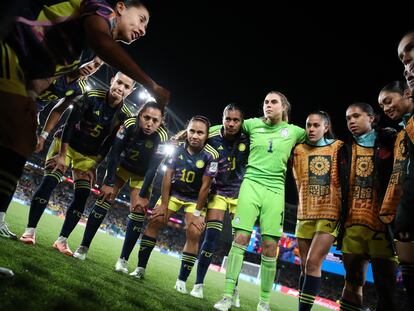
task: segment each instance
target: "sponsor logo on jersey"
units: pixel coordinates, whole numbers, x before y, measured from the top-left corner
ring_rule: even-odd
[[[220,146],[216,149],[219,150],[223,150],[225,149],[221,146]]]
[[[246,150],[246,145],[244,143],[240,143],[238,147],[238,150],[242,152]]]
[[[205,164],[203,160],[200,160],[196,161],[196,167],[201,169],[202,168],[203,168]]]
[[[287,137],[289,134],[289,130],[286,128],[282,128],[280,131],[280,136],[283,137]]]
[[[234,222],[235,224],[239,224],[240,223],[240,219],[241,218],[238,217],[234,218]]]

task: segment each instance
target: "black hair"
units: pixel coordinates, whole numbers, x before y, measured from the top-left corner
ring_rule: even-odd
[[[211,125],[209,119],[207,117],[199,115],[196,115],[191,118],[187,124],[187,128],[189,124],[194,121],[198,121],[204,123],[206,125],[207,129],[207,134]]]
[[[336,137],[336,136],[333,130],[332,125],[331,119],[328,113],[322,110],[316,110],[309,113],[308,117],[311,115],[318,115],[322,118],[324,122],[328,127],[328,131],[324,134],[324,138],[327,139],[335,139]]]
[[[165,110],[165,106],[156,102],[152,100],[150,100],[143,104],[138,111],[138,116],[139,116],[146,110],[150,108],[152,108],[157,109],[161,111],[162,118],[164,118]]]
[[[396,81],[392,81],[382,88],[380,92],[386,92],[399,93],[400,95],[404,95],[405,90],[409,89],[409,87],[406,81],[400,80]]]
[[[142,114],[146,110],[150,108],[152,108],[160,110],[161,114],[161,122],[160,126],[164,125],[164,111],[165,106],[157,103],[158,102],[153,101],[149,101],[140,106],[140,107],[136,116],[136,120],[135,127],[133,132],[134,136],[140,131],[141,131],[139,119]]]
[[[130,7],[128,6],[143,7],[147,8],[143,1],[139,0],[106,0],[112,7],[116,7],[114,6],[119,2],[121,2],[125,4],[125,6]]]
[[[370,104],[363,102],[355,102],[350,105],[349,105],[347,109],[351,108],[352,107],[356,107],[360,109],[368,115],[374,117],[374,119],[371,125],[372,129],[376,129],[377,126],[379,121],[379,115],[375,113],[375,112],[373,108]]]
[[[236,110],[240,112],[242,119],[244,119],[244,114],[242,110],[237,105],[233,103],[228,104],[224,109],[223,112],[223,117],[224,117],[227,111],[234,111]]]
[[[208,118],[204,116],[196,115],[198,116],[193,116],[187,123],[185,129],[180,131],[173,136],[172,139],[174,141],[182,142],[187,140],[187,129],[190,122],[194,121],[198,121],[203,122],[206,126],[207,130],[207,134],[208,134],[210,126],[210,122]]]

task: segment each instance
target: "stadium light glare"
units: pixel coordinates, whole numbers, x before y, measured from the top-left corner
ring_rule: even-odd
[[[144,100],[148,98],[149,96],[148,92],[145,90],[146,91],[142,91],[138,93],[138,95],[139,99]]]
[[[164,154],[169,156],[173,154],[175,149],[175,147],[174,146],[170,144],[166,144],[165,146],[164,144],[163,152]]]
[[[162,168],[161,166],[162,171],[166,172],[165,171],[167,170],[167,166],[166,165],[162,165]]]
[[[156,100],[153,96],[149,95],[146,100],[146,102],[156,102]]]

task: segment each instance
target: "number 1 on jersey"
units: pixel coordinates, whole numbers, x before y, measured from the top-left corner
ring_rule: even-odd
[[[267,140],[269,141],[269,146],[267,151],[270,153],[274,152],[273,151],[272,146],[273,148],[273,140],[271,139]]]

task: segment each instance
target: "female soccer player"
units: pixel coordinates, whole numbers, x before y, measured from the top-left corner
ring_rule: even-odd
[[[74,181],[74,197],[67,210],[64,224],[58,239],[53,246],[64,254],[71,256],[73,252],[68,248],[67,239],[81,217],[91,190],[95,177],[96,168],[106,155],[112,145],[117,130],[127,117],[131,117],[128,110],[124,109],[123,101],[133,90],[134,80],[119,72],[112,78],[109,90],[92,90],[86,93],[74,106],[67,120],[61,138],[55,138],[49,150],[45,173],[40,186],[32,198],[27,228],[21,239],[24,243],[35,244],[35,229],[47,205],[52,192],[69,166],[71,166]]]
[[[335,139],[330,118],[326,112],[316,111],[308,115],[306,122],[307,142],[296,146],[293,152],[293,172],[298,190],[299,198],[296,232],[301,262],[301,274],[299,284],[299,310],[302,311],[311,309],[320,288],[322,263],[329,251],[337,235],[341,208],[341,198],[340,169],[342,161],[343,142]]]
[[[396,246],[400,262],[400,266],[402,271],[404,284],[411,304],[411,309],[414,309],[414,231],[413,227],[414,219],[414,214],[413,210],[414,202],[414,124],[413,111],[411,111],[411,115],[407,122],[405,127],[409,161],[408,170],[407,174],[404,180],[402,196],[398,206],[395,222],[395,236],[399,241]],[[414,31],[408,33],[400,40],[398,48],[398,55],[404,66],[405,77],[412,93],[414,92]]]
[[[10,202],[26,161],[36,145],[36,109],[34,100],[50,83],[55,77],[65,74],[79,67],[82,54],[90,49],[105,62],[145,86],[161,105],[168,102],[169,92],[154,82],[133,60],[116,41],[121,41],[129,44],[145,35],[149,19],[149,12],[139,0],[118,1],[113,7],[104,0],[85,0],[80,3],[80,9],[68,13],[63,9],[59,18],[48,20],[45,15],[41,21],[27,19],[23,17],[16,17],[7,37],[0,42],[0,52],[3,64],[0,76],[0,97],[3,103],[0,107],[0,151],[2,158],[0,165],[0,223]]]
[[[88,63],[74,71],[57,79],[44,91],[36,99],[38,114],[48,105],[52,102],[55,103],[46,120],[40,135],[38,137],[35,152],[39,152],[43,150],[44,144],[49,134],[55,127],[63,113],[77,96],[84,94],[88,90],[86,79],[93,74],[102,66],[103,62],[99,57],[95,57],[94,60]]]
[[[381,91],[378,99],[379,105],[387,116],[393,120],[403,120],[400,124],[404,128],[398,133],[394,148],[394,160],[392,173],[380,211],[380,218],[382,222],[389,226],[394,226],[398,205],[403,195],[403,189],[409,161],[408,151],[409,138],[406,129],[409,124],[408,131],[412,130],[414,103],[412,97],[412,93],[406,81],[394,81],[385,86]],[[414,289],[413,285],[414,279],[414,250],[413,243],[402,239],[398,233],[395,237],[395,244],[404,283],[410,303],[411,309],[414,308]],[[401,234],[403,238],[407,234]],[[399,217],[399,221],[404,220]],[[410,151],[414,150],[411,147]],[[406,227],[406,230],[411,227]]]
[[[175,149],[173,155],[168,158],[166,162],[167,169],[163,179],[161,198],[154,210],[147,227],[141,240],[138,267],[130,274],[139,278],[143,277],[151,253],[155,245],[159,230],[166,225],[170,216],[181,208],[185,207],[186,241],[183,251],[181,267],[175,287],[180,293],[186,293],[186,281],[197,258],[200,237],[204,229],[204,218],[205,214],[203,210],[213,178],[217,175],[219,153],[206,143],[210,124],[207,118],[200,116],[195,116],[190,121],[186,130],[187,137],[185,143],[180,143]]]
[[[263,109],[264,117],[245,120],[242,127],[244,132],[250,136],[250,151],[247,169],[240,190],[237,209],[232,224],[236,231],[235,237],[230,251],[226,274],[225,291],[223,298],[213,306],[219,310],[227,310],[231,308],[234,289],[242,266],[244,256],[255,221],[259,218],[261,231],[263,239],[263,248],[261,264],[261,287],[260,300],[256,310],[269,310],[270,294],[276,273],[277,239],[282,235],[283,227],[285,178],[288,159],[295,144],[304,142],[306,136],[305,129],[287,123],[290,105],[284,94],[273,91],[267,94],[263,103]]]
[[[217,150],[220,156],[219,161],[218,173],[212,186],[210,199],[207,207],[206,226],[207,227],[205,237],[200,250],[197,267],[197,275],[196,282],[193,289],[190,294],[197,298],[203,298],[203,293],[204,279],[210,264],[222,231],[224,215],[227,208],[232,218],[236,210],[238,194],[245,170],[249,151],[249,138],[241,130],[243,119],[243,113],[235,104],[229,104],[223,111],[222,126],[215,126],[216,130],[211,127],[208,142],[213,148]],[[234,299],[236,304],[238,294],[236,290]]]
[[[348,128],[353,136],[353,140],[348,149],[348,161],[347,170],[348,182],[347,207],[348,211],[344,227],[345,228],[342,245],[343,261],[346,272],[345,283],[340,303],[343,310],[362,310],[363,296],[363,288],[368,262],[371,261],[373,270],[376,290],[378,295],[377,310],[394,310],[394,298],[396,263],[396,258],[393,253],[390,239],[387,235],[386,227],[380,221],[378,217],[381,204],[392,170],[392,155],[395,133],[374,129],[375,115],[372,107],[365,103],[353,103],[346,109],[346,119]]]
[[[82,242],[72,256],[85,261],[92,240],[104,219],[114,200],[124,185],[129,181],[130,191],[130,212],[121,258],[127,260],[140,234],[144,219],[145,209],[148,203],[149,189],[157,168],[161,160],[160,144],[168,141],[168,135],[162,124],[164,113],[164,106],[153,102],[147,102],[141,108],[136,118],[128,118],[118,131],[113,145],[107,159],[108,167],[104,182],[101,188],[102,197],[97,200],[89,215]]]

